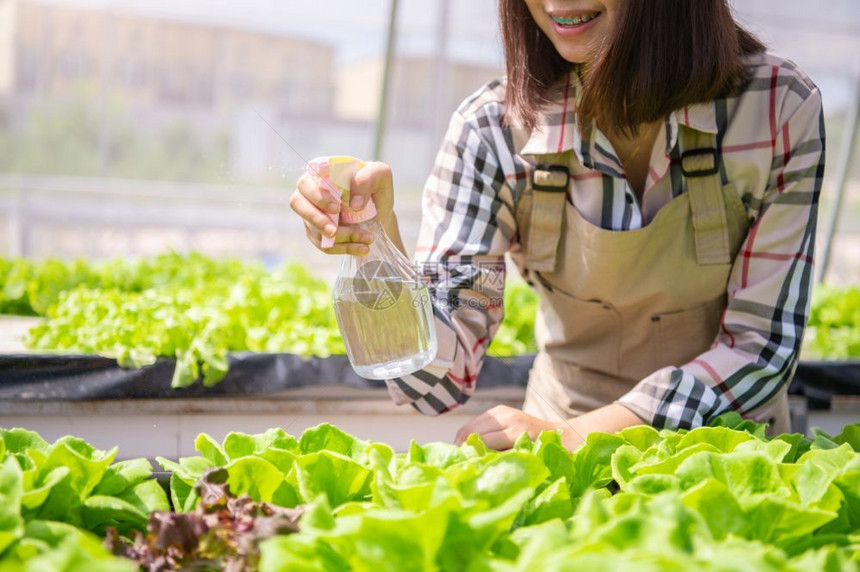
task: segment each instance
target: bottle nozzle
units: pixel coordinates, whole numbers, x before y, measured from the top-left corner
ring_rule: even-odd
[[[318,176],[321,182],[321,187],[331,194],[332,198],[341,202],[342,206],[338,221],[338,215],[326,213],[332,222],[337,225],[339,221],[348,224],[352,224],[372,219],[377,213],[375,206],[370,199],[362,209],[354,210],[349,207],[351,179],[365,164],[357,158],[345,156],[316,157],[308,163],[308,170]],[[321,236],[321,246],[326,249],[334,244],[334,237]]]

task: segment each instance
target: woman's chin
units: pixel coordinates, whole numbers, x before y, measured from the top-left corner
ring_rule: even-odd
[[[580,64],[587,63],[593,56],[593,51],[582,47],[570,48],[565,49],[565,46],[557,46],[557,50],[563,59],[573,64]]]

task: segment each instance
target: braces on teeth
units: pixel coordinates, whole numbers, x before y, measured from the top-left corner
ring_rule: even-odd
[[[585,23],[597,17],[599,13],[587,15],[581,17],[563,18],[552,17],[555,21],[562,25],[577,25],[581,23]]]

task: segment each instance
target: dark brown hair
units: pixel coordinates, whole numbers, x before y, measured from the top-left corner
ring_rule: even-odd
[[[765,47],[757,38],[736,23],[726,0],[624,0],[618,3],[619,11],[611,36],[592,62],[582,67],[583,91],[577,114],[580,125],[590,125],[593,120],[603,129],[634,134],[642,123],[657,121],[683,106],[725,96],[746,82],[748,75],[741,58],[746,55],[763,51]],[[528,129],[534,128],[538,113],[553,99],[553,89],[574,66],[561,57],[545,34],[539,29],[523,0],[499,0],[501,32],[505,49],[507,73],[506,104],[509,111]]]

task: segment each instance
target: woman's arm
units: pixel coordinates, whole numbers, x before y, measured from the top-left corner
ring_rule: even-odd
[[[559,422],[552,422],[529,415],[518,409],[502,405],[493,408],[471,420],[458,431],[455,438],[455,444],[461,445],[471,433],[478,434],[489,447],[500,450],[510,449],[519,437],[526,432],[533,440],[543,431],[560,430],[562,437],[562,442],[568,450],[573,450],[581,444],[589,433],[596,432],[614,433],[628,427],[643,424],[644,420],[639,417],[628,408],[618,403],[613,403],[586,413],[580,416]]]
[[[813,283],[813,257],[818,201],[824,170],[824,124],[819,90],[797,71],[795,77],[784,84],[773,79],[772,86],[784,85],[782,97],[770,97],[773,160],[758,214],[734,262],[728,285],[728,305],[722,319],[721,329],[713,348],[678,368],[669,367],[655,372],[618,401],[657,427],[690,428],[706,424],[715,416],[730,410],[745,413],[763,404],[783,390],[795,368],[809,312],[810,295]]]
[[[410,403],[423,414],[436,415],[450,410],[465,402],[474,393],[475,381],[487,348],[503,316],[502,300],[505,277],[504,255],[513,240],[515,225],[510,193],[495,149],[486,136],[486,130],[501,129],[496,121],[480,108],[466,115],[458,111],[452,118],[444,141],[424,190],[422,205],[422,221],[414,258],[427,281],[433,302],[438,345],[436,360],[417,373],[386,381],[393,399],[399,404]]]
[[[497,407],[468,422],[456,435],[460,443],[471,433],[479,433],[493,448],[508,449],[524,431],[534,437],[542,430],[560,430],[567,448],[574,448],[592,431],[612,432],[641,423],[670,428],[690,428],[707,424],[713,417],[729,410],[748,411],[766,402],[783,389],[795,367],[809,310],[817,208],[824,167],[824,132],[820,93],[806,78],[796,77],[796,84],[784,84],[791,100],[783,103],[781,115],[774,110],[773,137],[775,145],[772,166],[756,219],[734,263],[728,286],[728,307],[723,317],[721,331],[712,349],[680,367],[665,367],[644,379],[618,401],[567,421],[548,422],[507,407]]]

